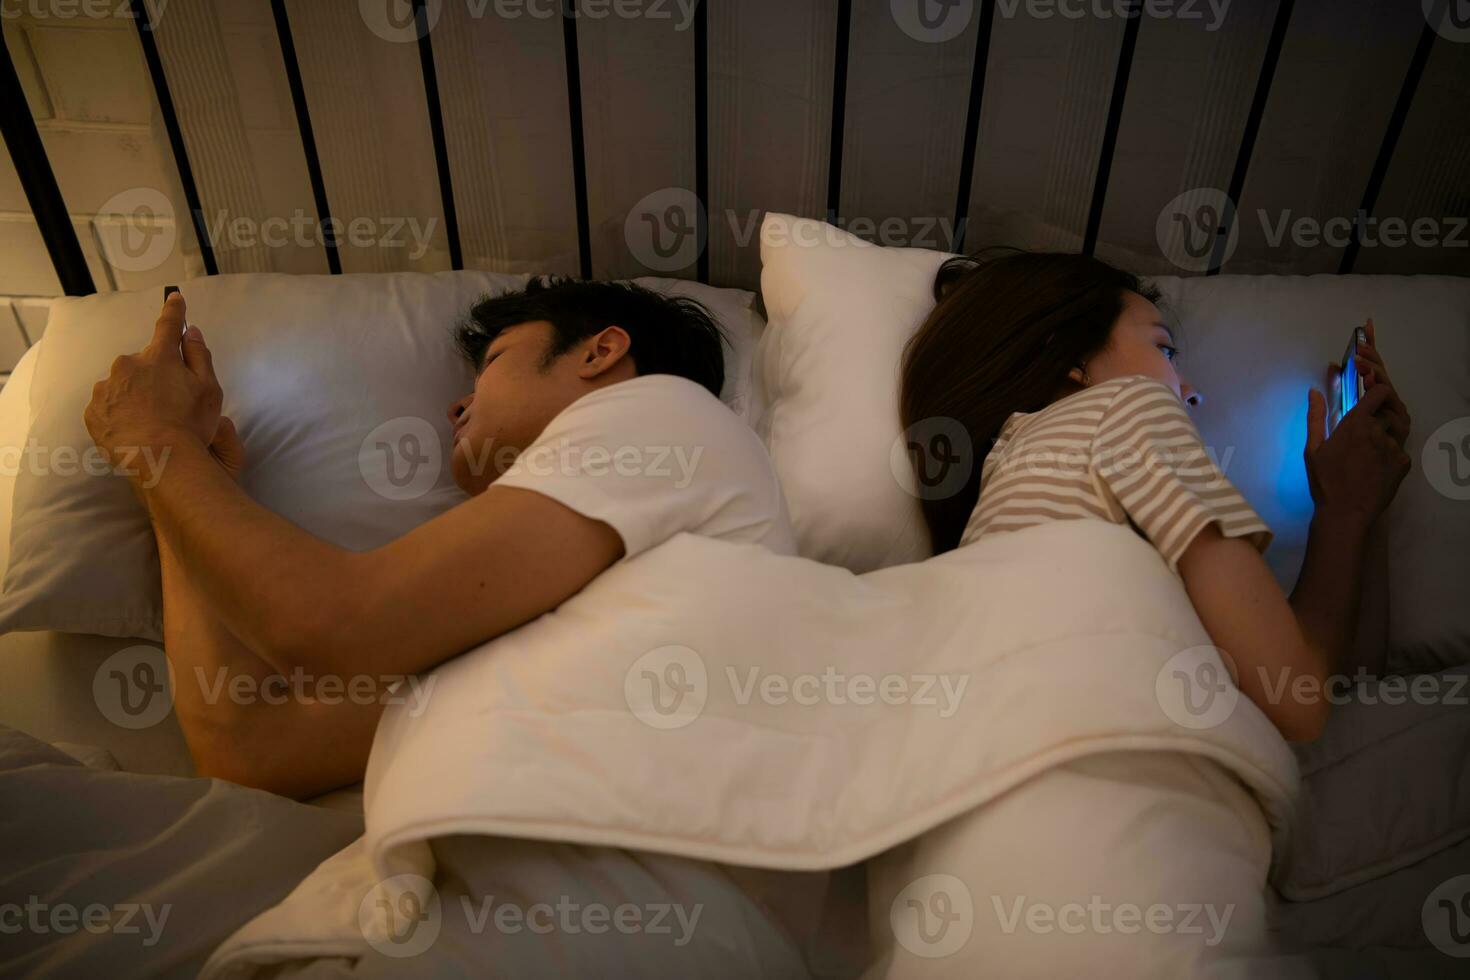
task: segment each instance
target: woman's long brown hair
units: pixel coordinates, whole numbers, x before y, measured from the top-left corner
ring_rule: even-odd
[[[981,465],[1006,419],[1014,412],[1034,412],[1079,388],[1067,374],[1105,346],[1128,290],[1157,301],[1159,293],[1137,277],[1084,254],[1030,253],[1008,250],[1000,255],[954,258],[943,264],[934,282],[937,306],[907,345],[902,365],[901,418],[905,430],[929,420],[954,419],[969,436],[968,457],[953,461],[969,468],[967,482],[953,494],[920,498],[935,554],[956,548],[980,493]],[[914,459],[916,468],[927,465],[922,457]]]

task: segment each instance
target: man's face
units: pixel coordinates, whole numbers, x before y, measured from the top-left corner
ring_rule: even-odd
[[[487,489],[541,433],[555,416],[589,389],[578,371],[580,353],[577,346],[546,365],[545,359],[555,332],[549,321],[532,321],[504,329],[486,349],[472,393],[449,406],[448,417],[454,426],[452,472],[458,486],[473,496]]]

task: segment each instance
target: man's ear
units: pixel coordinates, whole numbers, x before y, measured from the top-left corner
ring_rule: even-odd
[[[631,337],[620,326],[609,326],[586,342],[583,349],[582,360],[578,367],[578,376],[585,380],[592,380],[601,376],[626,361],[630,362]]]

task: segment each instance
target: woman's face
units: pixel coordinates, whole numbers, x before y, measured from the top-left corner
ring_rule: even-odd
[[[1198,405],[1203,399],[1178,373],[1174,361],[1177,354],[1175,337],[1155,305],[1139,293],[1124,292],[1124,307],[1114,324],[1106,346],[1091,357],[1084,365],[1086,382],[1092,384],[1130,375],[1144,375],[1168,384],[1187,405]],[[1072,378],[1080,383],[1084,380],[1081,372],[1074,369]]]

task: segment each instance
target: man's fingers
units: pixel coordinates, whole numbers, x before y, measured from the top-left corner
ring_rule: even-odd
[[[1376,339],[1374,322],[1371,317],[1366,320],[1365,329],[1369,345],[1376,348]]]
[[[181,293],[175,292],[168,297],[156,322],[154,332],[146,350],[158,354],[177,350],[186,315],[186,304]]]
[[[229,416],[221,415],[215,436],[210,445],[213,445],[217,443],[226,442],[238,437],[236,429],[232,420]]]
[[[211,353],[204,341],[202,333],[198,327],[191,325],[184,337],[182,346],[184,363],[196,377],[203,381],[215,382],[215,378]]]
[[[1325,398],[1321,392],[1314,388],[1309,390],[1308,401],[1307,434],[1306,453],[1314,453],[1326,439],[1326,405]]]

